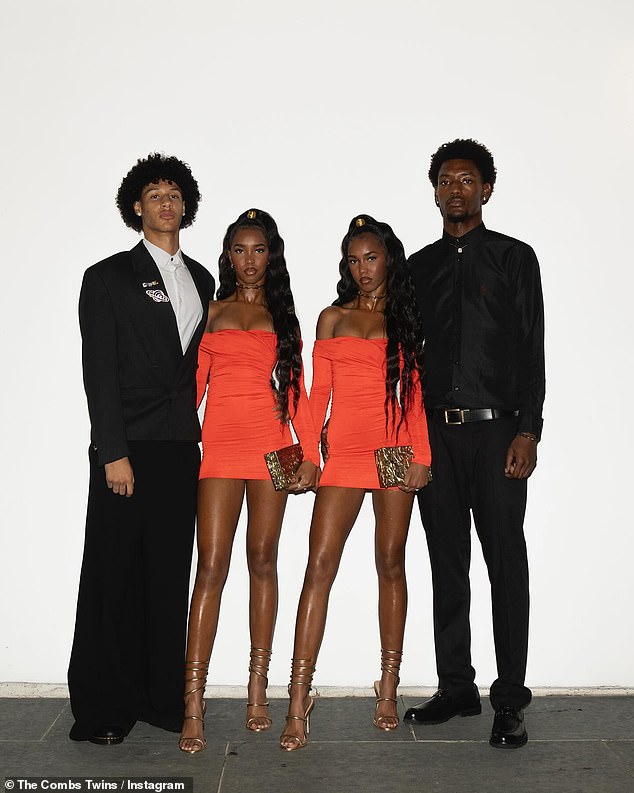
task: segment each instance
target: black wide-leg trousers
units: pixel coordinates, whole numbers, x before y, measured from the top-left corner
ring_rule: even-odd
[[[134,441],[129,444],[135,483],[134,495],[128,498],[113,494],[106,485],[104,468],[98,465],[95,451],[90,449],[90,478],[84,552],[78,599],[74,639],[68,674],[71,705],[75,721],[69,737],[84,741],[102,726],[120,727],[126,734],[139,719],[176,732],[182,727],[185,650],[190,571],[196,510],[197,480],[200,461],[199,447],[196,442]]]
[[[432,572],[435,645],[439,687],[455,695],[468,691],[473,685],[475,672],[471,662],[469,613],[470,605],[471,513],[482,548],[491,586],[493,629],[498,675],[490,690],[491,704],[496,711],[505,703],[520,708],[530,703],[531,691],[524,686],[528,646],[529,588],[527,553],[523,530],[527,488],[527,481],[507,479],[504,474],[506,452],[516,432],[517,418],[512,417],[446,427],[430,418],[429,429],[432,458],[433,481],[419,493],[419,506],[427,540]]]

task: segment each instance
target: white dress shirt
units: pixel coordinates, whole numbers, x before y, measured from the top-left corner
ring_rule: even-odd
[[[173,256],[169,253],[145,239],[144,244],[158,267],[175,314],[183,353],[185,352],[203,315],[203,309],[200,297],[190,272],[184,262],[180,248]]]

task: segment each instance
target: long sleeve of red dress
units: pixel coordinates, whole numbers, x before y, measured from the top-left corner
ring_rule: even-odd
[[[413,398],[411,403],[408,407],[406,415],[407,427],[409,433],[414,454],[413,461],[428,466],[431,464],[431,452],[428,433],[426,414],[424,408],[422,390],[419,376],[417,370],[413,376]]]
[[[198,366],[196,372],[196,390],[197,388],[196,403],[199,408],[207,387],[211,365],[211,354],[201,346],[198,350]]]
[[[314,423],[308,397],[305,386],[304,375],[304,369],[302,364],[302,370],[299,381],[300,392],[296,411],[292,415],[291,419],[293,428],[302,447],[304,459],[309,460],[320,468],[319,441],[319,432]]]
[[[313,352],[313,376],[309,401],[312,417],[316,432],[319,436],[325,422],[326,415],[332,392],[332,367],[330,359],[320,354],[320,349],[319,345],[315,345]]]

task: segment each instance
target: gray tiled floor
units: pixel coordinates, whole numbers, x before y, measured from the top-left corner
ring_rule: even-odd
[[[208,750],[194,757],[178,752],[176,735],[139,723],[121,746],[106,747],[71,742],[67,737],[72,719],[67,699],[0,699],[0,766],[4,776],[93,777],[193,777],[195,793],[287,793],[388,793],[406,791],[437,793],[616,793],[634,793],[634,697],[616,696],[536,697],[525,715],[530,736],[529,745],[518,751],[493,750],[487,745],[492,715],[487,703],[480,717],[458,718],[434,727],[402,727],[388,734],[371,727],[372,700],[364,698],[318,698],[311,723],[311,741],[306,749],[292,753],[280,752],[277,742],[287,701],[272,699],[273,730],[262,734],[250,734],[244,728],[244,703],[235,699],[209,699],[206,723]],[[411,698],[402,697],[404,708],[415,703]]]

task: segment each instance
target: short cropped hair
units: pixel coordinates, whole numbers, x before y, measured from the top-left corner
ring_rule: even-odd
[[[142,232],[142,218],[135,213],[134,203],[141,200],[142,191],[147,185],[163,181],[175,183],[181,191],[186,210],[181,222],[180,228],[186,228],[194,222],[201,197],[197,182],[193,176],[189,165],[175,157],[157,153],[150,153],[146,159],[139,159],[123,179],[116,196],[116,205],[125,224],[138,232]]]
[[[440,146],[438,150],[432,155],[428,176],[433,186],[437,188],[440,168],[445,161],[456,159],[470,160],[476,165],[484,183],[490,184],[492,192],[494,187],[496,178],[496,170],[491,152],[483,145],[473,139],[456,139]]]

